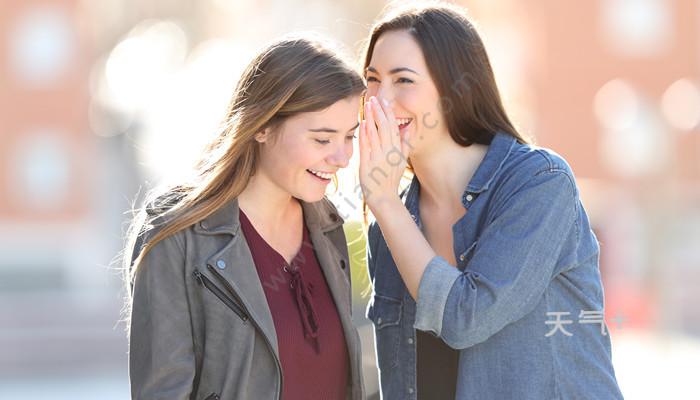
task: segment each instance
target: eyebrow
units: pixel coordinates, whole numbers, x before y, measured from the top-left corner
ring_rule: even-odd
[[[309,129],[310,132],[317,132],[334,133],[338,133],[338,130],[330,128],[322,127],[321,128]],[[358,123],[346,132],[348,132],[353,131],[358,128],[360,122],[356,122]]]
[[[417,72],[409,68],[405,67],[396,67],[398,68],[391,69],[388,74],[395,74],[401,72],[410,72],[414,74],[419,75]],[[366,71],[375,73],[379,73],[378,72],[374,67],[370,66],[366,68]]]

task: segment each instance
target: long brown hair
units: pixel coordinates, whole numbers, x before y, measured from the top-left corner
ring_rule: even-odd
[[[129,297],[135,272],[141,259],[158,242],[202,220],[236,198],[244,189],[255,172],[258,155],[258,142],[254,139],[256,134],[268,128],[274,133],[289,118],[298,114],[323,110],[340,100],[360,95],[365,87],[362,78],[347,60],[339,55],[338,47],[318,37],[306,35],[280,39],[266,46],[249,64],[240,78],[217,136],[206,148],[201,159],[195,167],[193,177],[183,184],[153,190],[147,197],[144,204],[135,216],[127,233],[123,264]]]
[[[377,41],[382,34],[393,31],[404,31],[410,34],[417,42],[423,53],[430,74],[440,96],[439,110],[443,112],[449,134],[455,142],[463,146],[468,146],[474,143],[488,144],[495,133],[501,131],[515,138],[522,143],[529,143],[527,139],[520,135],[508,116],[502,101],[486,49],[478,33],[461,8],[448,4],[433,4],[418,7],[414,6],[399,8],[389,7],[372,28],[363,53],[363,72],[368,67]]]

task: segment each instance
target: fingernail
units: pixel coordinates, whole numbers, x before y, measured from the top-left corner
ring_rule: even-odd
[[[379,104],[378,99],[375,97],[371,97],[370,101],[371,100],[374,104]]]
[[[389,104],[387,100],[383,98],[382,101],[382,102],[384,106],[388,106]]]

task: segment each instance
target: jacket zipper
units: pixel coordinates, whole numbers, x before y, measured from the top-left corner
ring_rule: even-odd
[[[235,314],[245,322],[248,320],[248,316],[246,314],[243,310],[236,302],[226,295],[226,293],[217,286],[207,277],[201,274],[201,272],[196,268],[193,273],[199,285],[203,286],[211,292],[233,311]]]
[[[253,317],[249,319],[253,325],[259,332],[264,339],[277,364],[278,369],[280,372],[280,391],[278,399],[281,399],[284,387],[284,378],[282,370],[281,362],[270,341]],[[224,277],[215,269],[211,265],[207,265],[207,267],[225,286],[234,297],[248,315],[250,314],[243,304],[241,299],[236,292]],[[204,277],[200,272],[200,276]],[[199,272],[197,269],[195,272]]]
[[[203,400],[218,400],[220,399],[217,393],[212,393]]]

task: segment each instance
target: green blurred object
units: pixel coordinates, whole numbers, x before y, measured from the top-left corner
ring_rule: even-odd
[[[353,302],[366,304],[369,298],[371,292],[371,288],[366,265],[366,236],[361,221],[351,220],[344,223],[344,230],[347,238],[351,269],[352,286]]]

